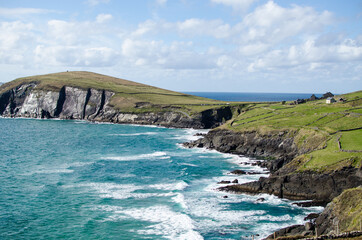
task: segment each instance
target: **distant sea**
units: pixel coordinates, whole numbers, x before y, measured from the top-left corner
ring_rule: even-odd
[[[310,98],[313,93],[256,93],[236,92],[184,92],[184,93],[198,96],[217,100],[226,101],[230,101],[261,102],[265,102],[290,101],[300,99],[305,99]],[[317,97],[321,97],[323,94],[314,93]]]

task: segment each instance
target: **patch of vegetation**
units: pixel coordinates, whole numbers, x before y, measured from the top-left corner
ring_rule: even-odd
[[[343,133],[340,139],[342,149],[344,150],[357,151],[361,151],[362,153],[362,129],[357,130],[344,132]]]
[[[302,160],[300,164],[299,170],[302,171],[306,170],[323,171],[329,171],[344,168],[342,167],[349,166],[360,167],[362,162],[362,158],[361,153],[355,152],[345,152],[340,149],[338,145],[338,140],[342,134],[337,134],[331,137],[327,142],[327,146],[323,149],[313,151],[307,154],[303,155]]]
[[[319,171],[326,171],[338,169],[344,166],[353,166],[357,167],[361,166],[362,153],[357,151],[362,151],[362,130],[357,130],[362,128],[362,91],[356,92],[335,97],[337,100],[341,97],[347,101],[343,102],[338,102],[331,104],[326,104],[325,100],[319,100],[297,105],[284,104],[280,103],[253,103],[245,107],[243,112],[220,128],[241,132],[257,131],[262,135],[266,135],[270,137],[276,136],[279,132],[284,131],[293,134],[294,142],[299,148],[309,153],[298,157],[290,164],[300,171],[308,170]],[[340,141],[341,149],[339,148],[338,141]]]
[[[358,230],[360,230],[360,224],[362,224],[362,186],[357,188],[349,189],[344,191],[341,195],[337,197],[332,201],[333,207],[333,214],[338,218],[339,222],[340,231],[343,232]]]

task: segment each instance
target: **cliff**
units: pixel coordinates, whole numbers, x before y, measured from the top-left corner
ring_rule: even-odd
[[[274,239],[274,237],[281,238],[286,238],[294,236],[294,239],[326,235],[338,235],[342,234],[340,238],[362,236],[361,228],[362,220],[362,187],[358,187],[345,190],[338,196],[333,199],[327,206],[321,214],[312,214],[306,218],[309,221],[304,225],[296,225],[282,229],[267,237],[267,239]],[[344,234],[349,233],[351,234]]]
[[[215,128],[233,116],[233,107],[220,102],[165,90],[120,79],[111,78],[106,76],[84,72],[70,72],[65,73],[37,76],[19,79],[1,86],[0,91],[0,116],[8,117],[49,118],[72,119],[81,119],[93,121],[120,123],[147,124],[181,128]]]
[[[312,134],[313,138],[313,144],[298,144],[298,140],[305,137],[304,132],[300,130],[271,131],[263,134],[255,131],[241,133],[223,129],[211,131],[203,138],[190,143],[185,143],[184,146],[189,147],[204,147],[210,149],[214,149],[226,153],[230,153],[265,159],[259,162],[260,165],[269,169],[271,173],[270,177],[266,178],[261,177],[258,181],[237,185],[232,185],[220,188],[221,190],[225,191],[249,193],[255,194],[264,193],[272,194],[282,198],[286,198],[296,200],[313,200],[320,205],[324,205],[340,194],[344,190],[362,185],[362,170],[360,164],[349,164],[349,162],[334,169],[326,170],[322,172],[308,169],[301,171],[302,157],[306,154],[323,146],[325,139],[324,135],[316,133]]]

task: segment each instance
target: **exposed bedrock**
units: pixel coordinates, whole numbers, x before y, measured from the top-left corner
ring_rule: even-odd
[[[272,136],[270,135],[262,135],[254,131],[250,132],[241,133],[228,130],[212,130],[207,135],[202,138],[192,142],[184,143],[184,146],[189,147],[202,147],[219,151],[225,153],[230,153],[247,156],[264,158],[271,160],[264,163],[264,166],[268,168],[272,172],[277,170],[296,156],[304,153],[308,151],[308,149],[299,149],[294,143],[293,134],[284,131]]]
[[[93,121],[100,121],[118,123],[147,124],[181,128],[213,128],[232,118],[232,111],[230,107],[221,107],[218,109],[210,109],[191,116],[183,112],[176,109],[167,111],[163,110],[158,112],[130,113],[118,109],[114,109],[110,102],[114,93],[109,91],[93,89],[83,89],[67,86],[62,87],[59,91],[48,91],[36,88],[36,83],[31,83],[18,86],[0,95],[0,115],[7,117],[53,118],[68,119],[83,119]]]
[[[299,172],[284,176],[271,176],[267,178],[262,177],[257,181],[239,185],[233,185],[220,188],[221,190],[234,192],[255,193],[253,194],[262,193],[266,193],[275,195],[279,197],[297,200],[305,200],[307,199],[315,201],[316,205],[325,205],[335,197],[342,193],[346,189],[357,187],[362,185],[362,169],[353,168],[353,166],[336,171],[322,174],[313,172]]]
[[[201,139],[188,143],[183,144],[187,147],[202,147],[210,149],[215,149],[221,152],[238,154],[253,157],[260,157],[266,159],[261,165],[268,168],[271,172],[270,177],[266,178],[262,177],[257,181],[243,184],[226,186],[220,188],[221,190],[239,193],[249,193],[253,194],[264,193],[272,194],[284,198],[299,200],[314,200],[316,205],[324,205],[340,194],[344,190],[362,185],[362,170],[352,167],[348,167],[331,172],[320,173],[309,171],[300,172],[286,164],[293,160],[295,157],[313,150],[304,146],[298,147],[294,140],[295,132],[287,132],[287,130],[278,133],[262,134],[255,132],[235,132],[228,130],[213,130]]]

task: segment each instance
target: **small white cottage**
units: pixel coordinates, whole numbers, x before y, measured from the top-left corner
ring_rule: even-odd
[[[332,97],[328,97],[326,100],[326,104],[330,104],[336,102],[336,100]]]

